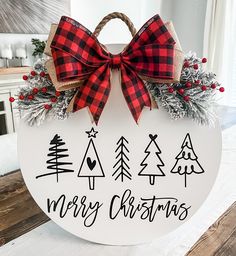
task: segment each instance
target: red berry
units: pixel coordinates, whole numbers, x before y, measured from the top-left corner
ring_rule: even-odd
[[[37,94],[39,91],[39,89],[35,87],[36,88],[32,88],[34,89],[32,90],[34,94]]]
[[[46,93],[47,92],[47,88],[45,87],[44,86],[41,90],[42,93]]]
[[[40,71],[40,76],[43,77],[45,77],[46,74],[43,70],[41,73]]]
[[[19,95],[19,99],[22,100],[24,100],[25,96],[24,98],[24,95],[20,94],[22,95]]]
[[[206,91],[207,89],[208,88],[204,85],[201,87],[202,91]]]
[[[187,68],[190,66],[189,62],[187,61],[184,62],[184,67]]]
[[[35,99],[34,98],[34,96],[32,95],[28,95],[28,99],[31,100]]]
[[[188,88],[190,88],[192,86],[191,82],[186,82],[185,86]]]
[[[195,82],[196,84],[200,84],[200,80],[196,80]]]
[[[207,58],[202,58],[202,63],[206,63],[207,62]]]
[[[58,100],[57,99],[56,97],[53,97],[49,100],[52,100],[50,101],[54,103]]]
[[[9,100],[11,103],[15,101],[15,98],[14,97],[10,97]]]
[[[198,68],[198,64],[197,63],[193,65],[193,67],[196,71]]]
[[[45,103],[44,108],[48,110],[51,108],[51,105],[47,104],[46,105]]]
[[[181,89],[178,90],[178,91],[181,95],[184,94],[185,90],[181,88]]]
[[[23,77],[23,80],[26,80],[24,81],[28,80],[28,76],[27,75],[23,75],[22,79]]]
[[[184,101],[188,102],[190,99],[191,98],[187,95],[183,97]]]
[[[169,89],[168,87],[168,92],[171,93],[175,92],[174,91],[174,90],[171,86]]]
[[[58,91],[56,91],[55,94],[58,98],[59,97],[61,93]]]
[[[33,71],[31,71],[31,75],[34,76],[36,75],[36,73],[33,69]]]
[[[220,92],[224,92],[225,91],[224,87],[220,87],[219,90]]]
[[[216,87],[216,84],[212,84],[211,87],[213,89],[217,88]]]

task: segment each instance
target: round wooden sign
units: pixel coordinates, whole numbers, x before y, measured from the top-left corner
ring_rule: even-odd
[[[18,135],[18,148],[21,168],[26,184],[34,199],[45,213],[54,221],[64,229],[82,238],[99,243],[117,245],[125,245],[136,244],[150,241],[175,229],[190,218],[203,203],[210,191],[217,176],[221,155],[221,131],[218,123],[213,127],[200,126],[188,119],[176,121],[171,120],[166,112],[160,108],[152,110],[144,109],[138,125],[134,122],[121,91],[118,71],[112,71],[112,90],[105,108],[98,125],[92,124],[87,109],[81,110],[71,115],[69,119],[62,121],[51,120],[38,127],[30,127],[22,121],[20,127]]]

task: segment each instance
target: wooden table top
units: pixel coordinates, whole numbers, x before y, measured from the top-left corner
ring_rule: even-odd
[[[27,66],[25,67],[14,67],[4,68],[0,68],[0,75],[19,74],[29,73],[32,69],[32,67]]]
[[[27,189],[24,182],[20,171],[19,170],[1,177],[0,178],[0,246],[1,246],[48,221],[49,219],[41,210],[34,201]],[[236,255],[236,201],[199,239],[186,255],[191,256],[232,256]]]
[[[24,182],[20,171],[16,171],[0,178],[0,246],[1,246],[33,229],[42,224],[48,221],[49,219],[41,210],[35,202],[28,191]]]

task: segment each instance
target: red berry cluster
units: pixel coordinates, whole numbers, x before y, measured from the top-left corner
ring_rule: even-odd
[[[46,92],[47,94],[48,89],[47,87],[43,87],[40,89],[36,87],[32,89],[31,94],[27,95],[28,96],[21,94],[18,97],[19,100],[26,100],[24,99],[32,100],[36,97],[34,96],[40,92],[45,94]],[[41,77],[45,77],[46,75],[45,71],[44,73],[43,71],[38,74],[36,71],[32,70],[29,76],[26,75],[22,76],[23,80],[27,81],[30,77],[34,77],[38,75]],[[55,91],[55,96],[52,96],[50,99],[51,103],[55,103],[57,102],[57,98],[60,96],[60,92],[59,91]],[[48,110],[51,109],[52,105],[50,104],[46,104],[45,103],[44,108]],[[9,100],[10,102],[14,102],[15,100],[15,98],[14,97],[10,97]]]
[[[51,97],[50,99],[51,103],[56,103],[58,99],[59,98],[56,98],[60,96],[60,92],[59,91],[55,91],[55,96]],[[44,107],[46,110],[50,110],[52,108],[52,104],[45,104]],[[42,89],[46,90],[44,89],[48,89],[45,87],[43,88]]]
[[[190,88],[193,86],[201,86],[201,90],[204,91],[205,91],[211,88],[212,89],[216,89],[217,87],[218,86],[214,83],[209,86],[204,85],[200,85],[201,83],[201,81],[199,80],[197,80],[193,82],[187,81],[185,84],[185,88],[183,88],[177,89],[176,91],[178,94],[183,96],[184,101],[188,102],[190,99],[191,98],[187,95],[185,95],[185,90]],[[198,70],[199,67],[197,63],[192,64],[191,65],[189,61],[185,61],[183,65],[184,68],[193,68],[196,70]],[[169,93],[174,93],[175,91],[175,89],[173,87],[169,87],[168,90]],[[207,60],[206,58],[202,58],[201,62],[206,64]],[[219,89],[217,89],[221,92],[224,92],[224,87],[219,87]]]
[[[30,73],[30,76],[35,77],[37,75],[39,75],[41,77],[45,77],[46,75],[47,74],[43,71],[42,70],[39,74],[35,71],[33,69]],[[29,78],[29,76],[27,75],[23,75],[22,79],[23,77],[23,80],[27,81]]]
[[[189,61],[185,61],[183,66],[185,67],[183,68],[190,68],[191,67],[195,69],[196,70],[198,70],[199,67],[197,63],[192,64],[191,65]],[[207,58],[202,58],[201,62],[204,63],[208,62],[207,61]]]

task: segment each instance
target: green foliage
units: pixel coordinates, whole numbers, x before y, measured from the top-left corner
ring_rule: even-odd
[[[37,56],[41,57],[44,51],[46,45],[46,41],[42,41],[38,39],[34,38],[32,38],[31,41],[35,48],[32,54],[32,56],[37,57]]]
[[[215,120],[216,116],[214,112],[214,108],[216,101],[216,95],[220,87],[220,83],[216,81],[216,77],[215,73],[204,71],[202,59],[198,58],[196,54],[190,53],[185,56],[185,62],[189,62],[189,67],[183,66],[181,74],[180,81],[175,83],[167,84],[149,83],[145,83],[153,99],[157,104],[158,106],[162,106],[169,114],[172,119],[176,120],[181,119],[186,117],[196,122],[201,125],[214,125]],[[179,93],[179,89],[184,89],[184,94]],[[185,86],[187,82],[191,83],[190,87]],[[193,68],[194,64],[198,65],[197,69]],[[173,92],[169,92],[169,88],[173,88]],[[184,96],[189,96],[188,100],[185,100]],[[202,90],[202,86],[206,86],[204,90]],[[212,88],[213,83],[215,87]]]

